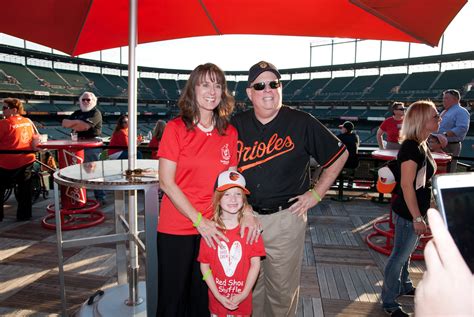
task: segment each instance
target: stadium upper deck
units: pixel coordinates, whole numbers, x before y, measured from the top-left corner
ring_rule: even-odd
[[[474,52],[462,53],[386,61],[280,70],[284,77],[283,84],[283,93],[285,103],[299,108],[312,114],[335,131],[342,120],[353,120],[356,124],[356,128],[364,144],[376,144],[375,135],[376,129],[384,118],[390,116],[389,105],[393,100],[409,102],[420,99],[431,99],[440,105],[442,91],[451,88],[459,89],[462,93],[462,102],[469,110],[474,99],[474,68],[441,71],[417,72],[409,73],[408,68],[413,66],[474,60]],[[60,127],[60,120],[77,108],[77,96],[86,90],[94,92],[99,98],[99,108],[104,115],[104,136],[110,135],[118,115],[127,113],[128,78],[119,74],[127,69],[127,65],[75,58],[13,47],[0,44],[0,52],[4,57],[0,64],[0,97],[14,96],[24,99],[29,116],[38,123],[41,131],[50,134],[51,139],[61,139],[69,134]],[[176,102],[185,83],[184,77],[189,74],[190,70],[167,69],[139,67],[138,92],[138,116],[140,133],[146,134],[153,126],[157,118],[169,119],[177,114]],[[302,79],[300,74],[331,73],[341,71],[351,71],[355,74],[358,70],[391,67],[405,67],[406,72],[393,74]],[[238,102],[238,111],[249,106],[245,91],[247,71],[226,72],[230,79],[227,84]],[[473,156],[472,144],[474,144],[474,124],[472,124],[461,155]],[[49,63],[52,67],[37,66],[38,61],[43,64]],[[65,63],[75,70],[64,68]],[[60,62],[63,67],[55,67]],[[471,123],[474,117],[471,111]]]
[[[343,104],[353,105],[362,104],[368,105],[387,104],[392,100],[411,101],[428,98],[439,101],[442,90],[450,88],[460,89],[464,101],[474,101],[474,68],[434,72],[400,73],[396,74],[304,79],[292,79],[295,75],[308,73],[329,72],[344,70],[355,70],[388,67],[417,65],[422,64],[445,63],[463,60],[474,60],[474,52],[376,62],[281,70],[282,74],[289,75],[290,79],[284,80],[283,88],[284,100],[294,105]],[[22,63],[0,62],[0,93],[4,95],[13,94],[22,96],[26,99],[35,99],[35,96],[41,96],[45,99],[55,100],[79,95],[82,91],[89,90],[108,101],[127,100],[127,77],[102,72],[102,69],[125,70],[127,65],[74,58],[0,45],[0,52],[8,55],[23,56]],[[190,70],[182,70],[139,67],[140,73],[154,74],[153,78],[143,75],[138,80],[138,100],[147,103],[174,103],[178,98],[184,84],[184,80],[158,78],[158,74],[188,75]],[[229,88],[239,102],[246,102],[246,82],[229,80]],[[34,66],[26,63],[29,58],[51,61],[53,67]],[[67,70],[54,67],[55,62],[67,63],[75,66],[76,70]],[[101,71],[97,72],[82,70],[83,66],[92,66]],[[227,72],[228,75],[246,75],[246,71]]]

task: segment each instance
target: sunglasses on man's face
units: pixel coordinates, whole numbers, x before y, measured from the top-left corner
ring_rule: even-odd
[[[404,111],[407,109],[405,108],[395,108],[395,110]]]
[[[91,100],[92,99],[86,98],[82,98],[82,101],[90,102]]]
[[[3,106],[2,109],[5,110],[9,109],[9,107],[7,106]]]
[[[255,90],[258,91],[264,90],[267,84],[264,82],[259,82],[261,83],[256,83],[250,86]],[[272,89],[276,89],[280,87],[281,84],[279,80],[276,80],[268,82],[268,86]]]

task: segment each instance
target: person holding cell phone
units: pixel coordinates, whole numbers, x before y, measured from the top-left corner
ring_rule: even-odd
[[[400,187],[392,204],[393,218],[395,225],[394,246],[384,271],[384,280],[381,297],[383,309],[391,316],[409,316],[402,308],[400,304],[396,301],[397,297],[404,295],[415,295],[415,289],[410,279],[408,270],[411,255],[417,245],[421,235],[427,231],[427,224],[425,218],[431,199],[431,179],[436,170],[436,164],[427,145],[427,140],[430,135],[438,130],[441,119],[433,102],[429,101],[417,101],[409,106],[405,116],[401,130],[402,144],[397,156],[397,160],[400,167]]]

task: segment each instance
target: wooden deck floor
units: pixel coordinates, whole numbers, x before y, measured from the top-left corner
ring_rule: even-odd
[[[310,211],[305,244],[305,252],[302,267],[300,298],[297,316],[386,316],[380,307],[380,295],[383,277],[383,270],[387,257],[369,249],[365,241],[365,236],[371,231],[373,222],[385,215],[389,206],[373,203],[368,199],[360,198],[350,202],[342,203],[326,199],[316,208]],[[33,220],[26,222],[15,222],[15,200],[11,198],[5,206],[5,219],[0,224],[0,316],[58,316],[61,311],[57,265],[56,236],[54,231],[44,229],[40,225],[40,218],[46,214],[45,207],[53,201],[40,199],[34,206]],[[64,250],[68,309],[71,314],[91,295],[98,289],[104,289],[116,284],[115,250],[113,245],[101,245],[82,248],[73,248]],[[103,208],[107,215],[107,222],[92,228],[64,232],[64,239],[69,239],[106,234],[113,231],[112,205]],[[411,267],[411,276],[416,285],[421,278],[425,267],[423,261],[413,261]],[[413,297],[399,298],[408,312],[413,311]],[[139,275],[144,276],[144,268]]]

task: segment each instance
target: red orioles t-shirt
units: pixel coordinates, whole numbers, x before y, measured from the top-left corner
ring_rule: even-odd
[[[212,276],[216,284],[219,293],[229,298],[243,291],[250,267],[250,262],[252,257],[260,257],[265,256],[265,251],[262,237],[252,245],[246,243],[246,233],[243,239],[240,236],[240,225],[235,228],[224,232],[229,241],[227,243],[223,241],[216,250],[212,249],[205,243],[204,239],[201,239],[200,246],[200,252],[198,258],[199,262],[209,264],[212,271]],[[252,311],[252,293],[250,293],[246,299],[240,303],[238,309],[232,311],[225,308],[215,297],[209,290],[209,309],[211,313],[219,316],[236,315],[251,315]]]
[[[0,149],[5,150],[32,150],[31,144],[33,136],[35,132],[32,121],[21,116],[12,116],[8,118],[0,121]],[[34,162],[36,157],[34,153],[28,154],[0,154],[0,167],[6,169],[16,169],[31,163]]]
[[[224,171],[237,166],[237,132],[233,126],[229,125],[225,135],[219,135],[216,129],[207,133],[202,131],[197,127],[189,131],[180,117],[168,122],[161,141],[158,156],[176,162],[175,182],[193,206],[207,218],[212,217],[212,198],[215,183],[219,174]],[[157,230],[162,233],[181,235],[187,235],[198,234],[191,221],[179,212],[166,194],[163,197],[160,209],[160,216]]]

